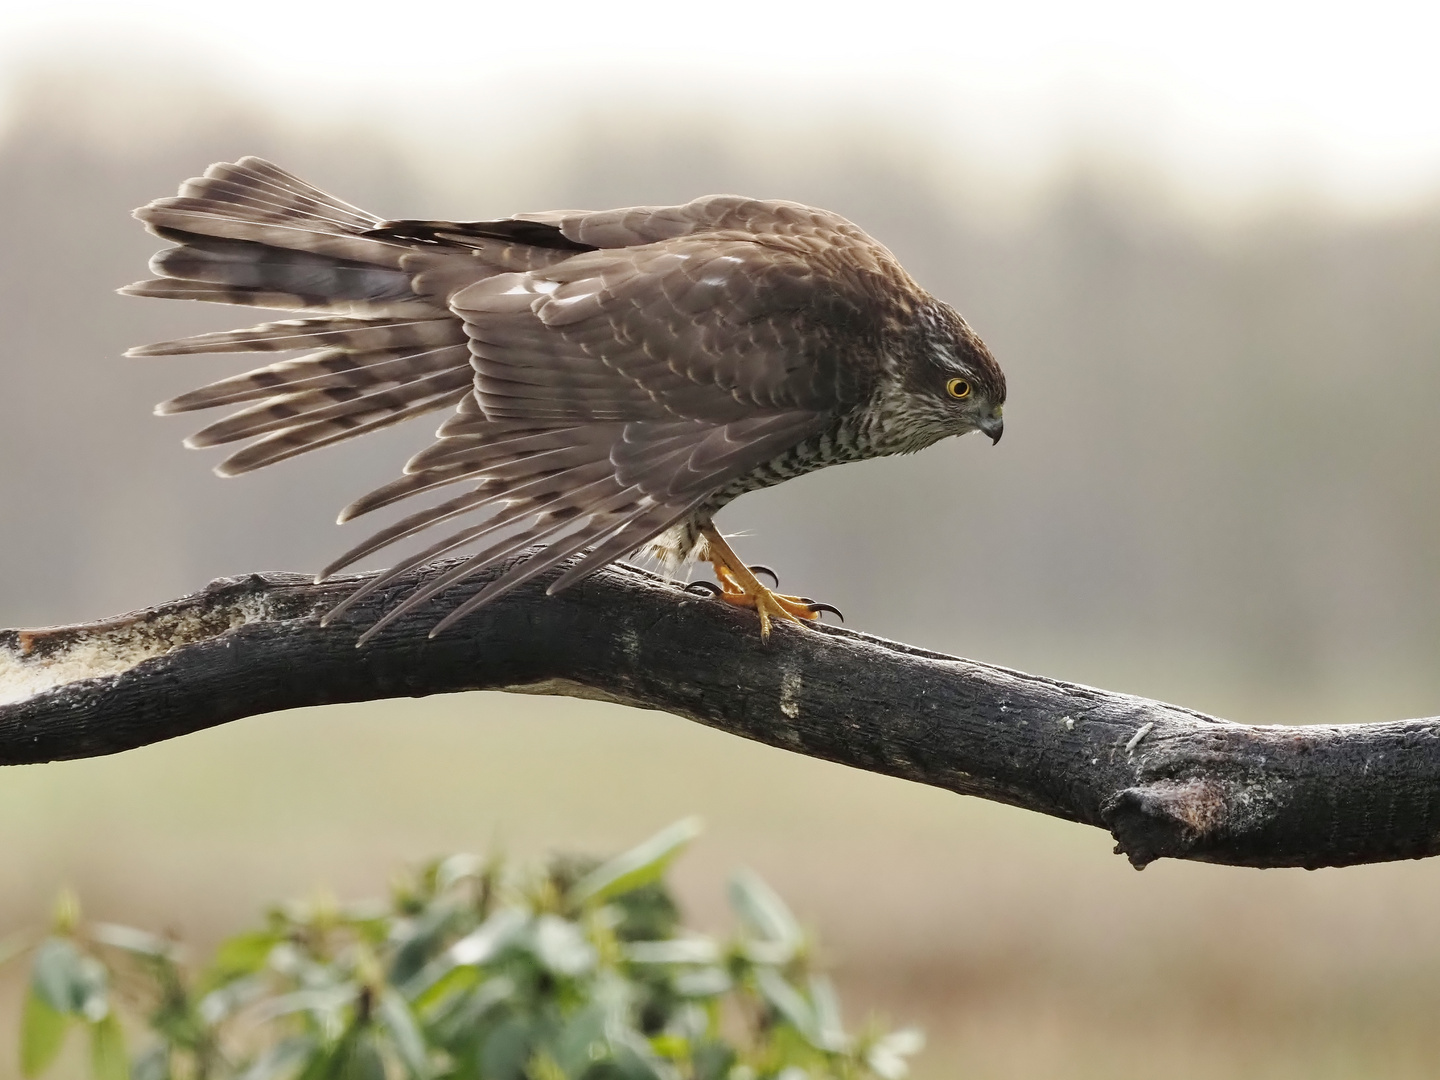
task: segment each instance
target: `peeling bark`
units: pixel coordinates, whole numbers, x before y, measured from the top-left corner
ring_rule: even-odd
[[[327,629],[318,617],[364,578],[352,577],[317,585],[303,576],[270,573],[217,581],[200,593],[99,624],[0,632],[0,764],[15,765],[116,753],[263,712],[312,705],[483,689],[585,697],[664,711],[783,749],[1105,828],[1137,868],[1164,857],[1253,866],[1334,866],[1440,854],[1440,719],[1358,725],[1292,727],[1239,725],[1182,708],[920,650],[839,628],[778,626],[762,644],[751,615],[626,566],[611,567],[556,597],[543,596],[544,581],[518,590],[429,641],[428,628],[504,568],[496,568],[448,591],[359,650],[353,642],[397,597],[450,566],[438,563],[406,575]]]

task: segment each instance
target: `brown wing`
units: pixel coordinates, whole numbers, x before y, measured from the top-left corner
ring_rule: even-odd
[[[615,419],[685,418],[725,421],[775,409],[840,410],[861,401],[875,376],[887,312],[880,276],[858,268],[821,242],[795,243],[722,232],[632,248],[582,253],[544,270],[494,276],[453,295],[451,308],[464,318],[476,370],[476,391],[485,413],[495,418]]]

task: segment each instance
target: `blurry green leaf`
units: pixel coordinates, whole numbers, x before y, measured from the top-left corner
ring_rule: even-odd
[[[633,1031],[620,1031],[615,1033],[611,1041],[614,1066],[626,1080],[678,1080],[679,1075],[673,1067],[655,1054],[644,1037]]]
[[[542,1049],[536,1052],[526,1067],[525,1074],[528,1080],[569,1080],[565,1070],[546,1050]]]
[[[802,943],[802,933],[793,915],[780,897],[757,875],[747,870],[741,870],[732,877],[729,890],[732,906],[746,931],[759,938],[793,950]]]
[[[434,1000],[432,990],[458,966],[468,967],[488,964],[508,946],[519,938],[529,924],[530,916],[525,910],[511,907],[498,910],[478,928],[454,943],[441,955],[430,961],[425,967],[401,984],[401,993],[409,1000]]]
[[[733,980],[727,971],[718,967],[709,967],[679,973],[674,976],[672,984],[677,994],[689,997],[713,997],[727,992],[733,987]]]
[[[456,1039],[468,1037],[488,1014],[502,1003],[509,1001],[516,993],[515,983],[507,977],[499,976],[483,982],[471,993],[458,993],[427,1016],[427,1028],[443,1045]],[[464,972],[478,982],[479,974],[473,969],[456,969]]]
[[[795,958],[795,948],[790,944],[771,941],[755,940],[741,941],[738,951],[739,956],[755,965],[784,966]]]
[[[423,1010],[452,995],[472,988],[483,978],[476,968],[464,966],[450,968],[422,988],[416,984],[420,979],[401,989],[402,995],[407,996],[416,1010]],[[413,998],[408,997],[413,993]]]
[[[449,956],[453,964],[480,965],[487,963],[507,945],[516,939],[529,922],[529,913],[522,909],[512,907],[498,910],[477,929],[451,946]]]
[[[762,967],[755,970],[756,985],[767,1002],[794,1028],[812,1044],[818,1045],[814,1012],[802,994],[793,986],[774,968]]]
[[[849,1040],[844,1030],[838,998],[831,980],[821,975],[811,975],[809,982],[809,997],[813,1012],[815,1044],[819,1048],[834,1052],[841,1052],[848,1048]]]
[[[592,919],[604,918],[612,924],[612,931],[618,941],[667,940],[680,933],[680,911],[662,879],[632,889],[611,899],[606,904],[589,908]]]
[[[230,938],[221,944],[210,965],[208,985],[213,985],[258,972],[265,967],[274,948],[284,940],[284,935],[267,930],[244,933]]]
[[[202,997],[196,1007],[199,1018],[206,1024],[213,1026],[223,1021],[245,1006],[257,1000],[270,990],[266,980],[257,976],[247,976],[233,979]]]
[[[163,937],[133,928],[110,924],[93,924],[89,929],[90,936],[96,941],[137,955],[156,958],[173,959],[177,951],[175,943]]]
[[[567,1076],[580,1076],[595,1062],[610,1057],[610,1048],[606,1035],[607,1010],[602,1004],[592,1004],[571,1016],[554,1041],[553,1054],[555,1060]]]
[[[533,942],[535,955],[548,970],[557,975],[575,976],[589,970],[595,965],[597,958],[596,952],[577,925],[554,915],[545,915],[536,920],[533,929]]]
[[[372,1032],[365,1031],[358,1034],[342,1055],[337,1055],[336,1066],[330,1075],[333,1080],[387,1080],[384,1060]]]
[[[625,957],[634,963],[653,964],[698,964],[713,965],[720,960],[720,949],[716,942],[706,937],[691,936],[667,940],[631,942],[624,946]]]
[[[381,992],[377,1015],[380,1022],[389,1033],[401,1061],[411,1076],[419,1080],[423,1080],[431,1075],[424,1039],[407,1002],[393,988],[387,988]]]
[[[433,957],[440,948],[457,914],[452,904],[436,903],[413,919],[396,922],[397,928],[403,928],[401,933],[392,936],[392,943],[399,946],[390,964],[390,981],[402,984],[413,978]]]
[[[601,902],[659,879],[673,860],[700,833],[702,826],[699,818],[691,817],[675,823],[636,847],[606,862],[588,874],[571,888],[568,899],[573,903]]]
[[[437,891],[446,892],[461,880],[479,877],[485,868],[485,860],[473,855],[461,853],[447,857],[437,866],[435,875]]]
[[[104,965],[93,957],[80,955],[78,962],[78,977],[75,987],[78,998],[78,1011],[82,1018],[93,1024],[104,1019],[111,1014],[108,990],[108,973]]]
[[[91,1063],[93,1080],[130,1080],[130,1072],[124,1037],[118,1018],[111,1012],[91,1026]]]
[[[692,1047],[691,1058],[694,1080],[725,1080],[734,1075],[731,1071],[736,1059],[735,1051],[719,1040],[708,1039]]]
[[[294,1036],[283,1040],[262,1054],[239,1076],[238,1080],[280,1080],[291,1075],[303,1065],[317,1057],[318,1045],[313,1038],[306,1036]]]
[[[357,1027],[349,1030],[336,1042],[330,1045],[318,1044],[297,1080],[387,1080],[384,1058],[374,1040],[373,1032],[369,1028]]]
[[[866,1065],[882,1080],[902,1080],[909,1075],[909,1065],[906,1059],[923,1049],[925,1042],[924,1034],[915,1028],[907,1028],[882,1036],[871,1045],[865,1055]]]
[[[170,1047],[164,1043],[157,1043],[139,1055],[133,1063],[129,1080],[171,1080],[170,1057]]]
[[[351,982],[333,986],[295,991],[272,998],[260,1010],[260,1015],[267,1019],[299,1012],[307,1012],[324,1016],[332,1016],[356,1000],[361,989]]]
[[[532,1046],[537,1034],[535,1020],[526,1016],[515,1016],[496,1028],[485,1041],[480,1057],[480,1075],[487,1080],[523,1080],[526,1066],[531,1056]]]
[[[86,996],[85,975],[82,969],[80,954],[73,943],[67,939],[52,937],[43,942],[36,952],[33,963],[31,984],[34,991],[51,1009],[64,1015],[78,1012]]]
[[[52,916],[52,927],[55,934],[62,936],[70,936],[79,925],[81,912],[78,898],[72,890],[67,888],[61,890],[56,900]]]
[[[796,1066],[790,1066],[785,1068],[776,1076],[776,1080],[811,1080],[810,1074],[803,1068]]]
[[[649,1042],[651,1048],[656,1054],[673,1060],[687,1055],[689,1048],[689,1039],[681,1035],[663,1033],[650,1037]]]
[[[68,1013],[55,1010],[34,986],[26,997],[22,1018],[20,1037],[21,1074],[26,1077],[36,1077],[52,1062],[63,1044],[64,1037],[72,1019]]]

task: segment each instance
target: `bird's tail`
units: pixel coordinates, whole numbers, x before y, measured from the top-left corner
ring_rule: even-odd
[[[373,233],[385,224],[261,159],[250,157],[216,165],[182,185],[178,197],[157,200],[135,212],[155,235],[176,244],[151,259],[152,278],[120,290],[129,295],[206,301],[307,312],[307,317],[133,348],[127,356],[151,356],[205,353],[310,351],[198,389],[156,406],[164,414],[240,405],[240,409],[189,437],[186,445],[202,447],[255,439],[216,467],[221,475],[235,475],[456,403],[470,391],[472,377],[464,325],[450,314],[443,297],[419,292],[405,260],[417,250],[416,242]]]

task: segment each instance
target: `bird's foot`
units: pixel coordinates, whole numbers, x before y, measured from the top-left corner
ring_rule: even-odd
[[[724,564],[717,562],[712,564],[721,586],[719,598],[735,606],[753,608],[759,616],[762,640],[769,637],[771,618],[798,623],[819,618],[819,613],[808,599],[778,593],[759,583],[752,574],[748,583],[737,579]]]
[[[712,526],[704,532],[708,543],[708,560],[712,564],[719,587],[715,592],[718,598],[736,606],[753,608],[759,616],[762,640],[768,638],[772,619],[800,624],[817,620],[822,611],[829,611],[844,619],[837,608],[825,604],[819,604],[808,598],[779,593],[761,584],[755,572],[765,573],[774,578],[778,587],[778,576],[766,566],[750,567],[743,563]]]

